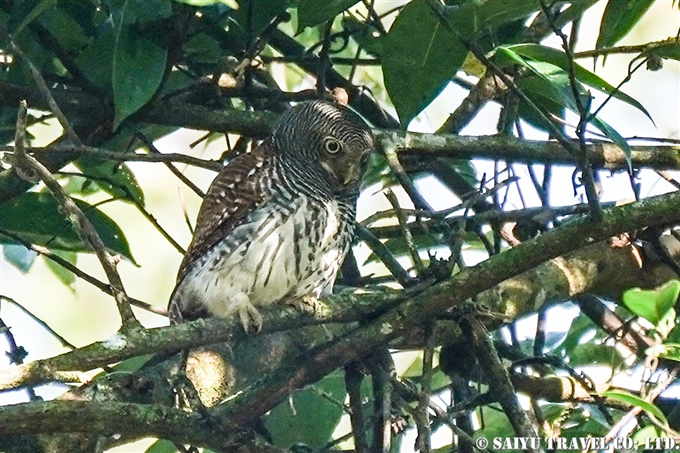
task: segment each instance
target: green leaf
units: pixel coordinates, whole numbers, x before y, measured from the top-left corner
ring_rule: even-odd
[[[289,5],[290,0],[240,0],[238,9],[231,12],[230,17],[230,22],[233,20],[237,26],[233,27],[229,24],[229,34],[235,33],[235,39],[244,39],[243,44],[250,45],[245,40],[249,34],[247,33],[248,25],[248,12],[250,8],[250,2],[253,2],[252,11],[252,35],[256,36],[264,30],[273,18],[284,12]]]
[[[578,115],[579,109],[575,101],[568,73],[560,67],[541,61],[529,61],[525,59],[509,47],[502,47],[497,50],[496,57],[501,64],[519,64],[529,69],[536,77],[524,77],[517,80],[518,87],[524,90],[528,97],[533,100],[536,105],[543,105],[545,110],[554,111],[553,103],[567,108]],[[631,149],[627,141],[612,127],[598,117],[590,118],[590,122],[615,144],[621,148],[625,155],[630,169]],[[581,102],[585,103],[588,99],[588,93],[577,79],[575,88],[582,98]],[[543,120],[534,115],[534,119]],[[552,102],[545,102],[546,98]]]
[[[460,37],[472,35],[475,23],[474,8],[468,4],[457,7],[444,7],[428,0],[413,0],[404,7],[396,19],[384,41],[382,64],[386,89],[396,109],[403,128],[439,95],[462,65],[468,52]]]
[[[238,9],[239,7],[237,0],[174,0],[178,3],[186,4],[192,6],[198,7],[211,6],[217,4],[223,4],[233,9]]]
[[[336,16],[347,9],[355,5],[360,0],[300,0],[298,7],[298,24],[297,33],[299,33],[307,27],[312,27],[331,20]]]
[[[635,407],[639,407],[649,414],[653,416],[663,423],[667,425],[668,422],[664,414],[656,405],[652,404],[637,396],[625,391],[619,390],[609,390],[603,394],[603,396],[631,405]]]
[[[161,84],[165,70],[168,51],[161,36],[152,31],[141,33],[137,31],[137,27],[126,24],[127,5],[133,0],[127,0],[123,6],[119,20],[114,24],[116,37],[114,51],[112,71],[112,80],[116,114],[114,124],[114,129],[118,127],[122,121],[145,105],[153,96]]]
[[[383,154],[375,152],[370,155],[367,168],[362,180],[363,187],[368,187],[380,182],[384,183],[391,176],[391,172]]]
[[[37,253],[19,244],[7,243],[1,247],[4,259],[16,268],[23,274],[25,274],[29,271],[37,256]]]
[[[656,326],[675,305],[680,293],[680,281],[676,280],[672,280],[661,287],[654,290],[643,290],[638,288],[630,289],[623,294],[622,300],[624,304],[630,311],[636,315],[646,319]]]
[[[600,27],[600,31],[595,48],[599,49],[609,47],[614,45],[627,34],[628,34],[652,4],[655,0],[609,0],[605,9]]]
[[[540,3],[533,0],[514,0],[510,2],[506,0],[488,0],[477,4],[478,11],[477,18],[479,24],[478,29],[489,27],[493,28],[510,23],[518,19],[526,18],[535,12],[540,10]]]
[[[574,346],[569,352],[569,365],[573,367],[599,365],[605,365],[612,368],[616,368],[624,363],[624,360],[620,353],[613,347],[607,344],[593,341]]]
[[[658,355],[661,357],[680,362],[680,344],[676,343],[664,343],[662,352]]]
[[[654,425],[648,425],[641,428],[634,433],[633,439],[640,444],[643,444],[645,441],[645,439],[655,439],[659,437],[659,433]]]
[[[595,74],[574,62],[573,64],[574,76],[580,82],[601,92],[612,96],[638,109],[643,113],[653,122],[652,117],[642,104],[630,96],[619,90]],[[563,51],[537,44],[519,44],[505,47],[518,55],[551,64],[560,68],[568,73],[569,69],[569,64],[568,57]]]
[[[128,0],[124,6],[125,9],[123,19],[124,23],[128,24],[153,22],[167,18],[172,15],[172,0]]]
[[[26,241],[53,249],[78,252],[91,252],[76,233],[71,223],[61,212],[60,206],[49,192],[28,192],[5,202],[0,210],[0,228],[16,234]],[[99,234],[106,247],[112,252],[121,255],[136,264],[132,255],[126,238],[123,232],[113,220],[97,208],[80,200],[74,200],[77,206],[83,211]],[[10,239],[0,235],[0,243],[13,243]]]
[[[561,351],[565,351],[562,353],[567,356],[571,356],[571,352],[578,344],[582,343],[582,338],[587,335],[591,335],[594,329],[593,322],[586,316],[582,312],[576,317],[574,318],[567,334],[561,345]]]
[[[631,158],[632,150],[626,139],[622,136],[606,122],[598,117],[594,117],[591,121],[593,125],[594,125],[619,147],[624,153],[627,162],[629,173],[632,173],[632,167]]]
[[[474,438],[477,439],[481,437],[491,441],[496,438],[508,438],[513,436],[513,428],[504,412],[499,410],[484,410],[483,413],[484,424],[482,428],[474,432]]]
[[[13,3],[7,26],[9,33],[15,37],[28,25],[46,10],[56,5],[57,0],[20,0]]]
[[[111,21],[106,21],[96,29],[91,45],[87,46],[76,58],[76,63],[80,69],[86,76],[89,81],[99,88],[108,92],[112,89],[112,70],[116,38],[115,30]]]
[[[40,16],[39,23],[49,30],[50,34],[58,41],[61,47],[70,54],[76,55],[88,46],[92,44],[92,37],[94,34],[94,28],[92,24],[92,11],[85,8],[84,5],[76,3],[66,3],[60,2],[55,8],[51,8],[47,13]]]
[[[173,442],[161,439],[159,439],[150,446],[144,453],[177,453],[178,449]]]
[[[54,261],[50,259],[45,258],[45,262],[47,266],[60,281],[66,286],[70,287],[76,282],[76,275],[72,272]],[[53,253],[73,265],[77,263],[78,254],[74,252],[61,251],[55,250]]]
[[[380,57],[383,52],[383,47],[384,37],[373,23],[366,23],[357,19],[357,18],[352,15],[347,15],[342,18],[342,26],[345,31],[350,34],[352,38],[358,43],[362,50],[374,56]]]
[[[277,445],[289,448],[295,444],[302,443],[312,448],[319,448],[328,442],[343,414],[342,408],[330,401],[329,398],[343,405],[346,395],[342,371],[335,371],[312,386],[296,392],[291,397],[272,410],[265,418],[265,425],[271,434]],[[322,393],[329,397],[323,397]]]
[[[103,190],[116,198],[124,200],[132,200],[144,207],[144,194],[136,179],[136,177],[127,164],[97,159],[92,156],[86,156],[74,161],[75,166],[88,178]]]

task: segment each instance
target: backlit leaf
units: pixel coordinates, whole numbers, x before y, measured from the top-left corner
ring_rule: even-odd
[[[611,390],[604,393],[603,396],[609,398],[628,404],[634,407],[639,407],[649,414],[651,414],[664,424],[668,423],[664,414],[656,405],[652,404],[637,396],[622,390]]]
[[[125,16],[128,12],[126,7],[131,0],[128,0],[122,10],[121,17],[115,25],[115,42],[112,80],[116,114],[114,124],[115,129],[124,120],[145,105],[154,95],[162,81],[165,70],[168,51],[164,44],[163,36],[159,35],[152,31],[138,32],[137,27],[126,23]]]
[[[612,96],[636,108],[646,115],[653,122],[650,114],[638,101],[610,84],[592,72],[583,67],[577,63],[573,63],[574,76],[578,81],[599,91]],[[554,65],[568,72],[569,68],[568,57],[563,51],[549,47],[536,44],[520,44],[507,47],[519,55]]]
[[[600,31],[596,45],[598,49],[612,46],[624,37],[636,25],[655,0],[609,0],[605,9],[600,27]]]
[[[646,319],[656,326],[659,323],[669,310],[674,307],[680,294],[680,281],[676,280],[671,280],[660,288],[653,290],[645,290],[637,288],[630,289],[623,294],[622,300],[624,304],[630,311],[636,315]]]
[[[382,60],[385,86],[396,109],[403,128],[438,96],[462,65],[468,52],[459,36],[470,36],[474,30],[474,10],[471,5],[463,5],[459,7],[444,7],[428,0],[413,0],[405,6],[395,21],[384,41]]]
[[[4,203],[0,212],[0,228],[15,234],[28,242],[48,247],[52,249],[79,252],[91,252],[90,248],[83,243],[70,222],[61,211],[61,207],[49,192],[27,192]],[[136,264],[132,255],[126,238],[123,232],[113,220],[97,208],[80,200],[74,200],[77,206],[83,211],[99,234],[106,247],[112,252],[121,255]],[[0,235],[0,243],[14,243],[9,238]]]
[[[265,418],[265,424],[277,444],[287,448],[299,443],[307,445],[313,448],[319,448],[329,441],[343,413],[343,409],[327,399],[322,393],[334,400],[344,404],[346,394],[343,373],[337,371],[327,376],[316,384],[296,392],[287,400],[272,410]]]
[[[358,3],[358,0],[300,0],[298,7],[298,33],[307,27],[312,27],[331,20],[340,13]]]
[[[143,206],[144,204],[144,195],[142,190],[138,183],[134,174],[127,164],[97,159],[91,156],[78,158],[74,163],[84,176],[89,179],[103,190],[108,193],[117,198],[125,200],[133,200]]]
[[[25,274],[29,271],[37,256],[37,253],[19,244],[6,243],[1,247],[4,260],[11,264],[21,272]]]

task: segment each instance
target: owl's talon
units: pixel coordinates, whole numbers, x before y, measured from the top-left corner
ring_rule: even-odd
[[[238,313],[240,321],[243,327],[246,334],[250,334],[250,326],[254,326],[255,328],[254,334],[260,333],[263,325],[263,317],[259,312],[254,306],[249,304],[249,306],[240,308]]]
[[[261,331],[263,324],[263,317],[254,305],[250,301],[249,297],[243,293],[239,293],[231,298],[231,303],[235,305],[240,322],[246,334],[250,334],[250,326],[255,326],[255,335]]]
[[[318,312],[320,304],[317,298],[313,296],[308,295],[301,298],[297,298],[289,300],[288,304],[292,306],[299,311],[303,313],[312,315]]]

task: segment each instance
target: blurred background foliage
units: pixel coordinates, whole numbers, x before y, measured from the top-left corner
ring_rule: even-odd
[[[47,189],[18,178],[11,165],[18,100],[27,98],[30,110],[30,151],[46,165],[91,220],[110,251],[123,257],[119,269],[130,295],[164,309],[202,197],[218,167],[263,136],[290,102],[329,96],[332,89],[343,88],[351,104],[377,131],[406,130],[435,134],[493,135],[539,140],[571,138],[612,142],[624,152],[626,162],[618,173],[595,171],[594,183],[603,203],[638,199],[678,187],[674,179],[634,165],[631,138],[648,136],[651,143],[676,144],[680,121],[678,75],[680,17],[675,3],[646,0],[502,1],[434,0],[0,0],[2,47],[0,61],[0,241],[2,245],[0,284],[1,321],[10,363],[49,357],[68,349],[45,325],[76,347],[113,335],[120,325],[114,301],[55,261],[40,256],[45,250],[102,281],[105,276]],[[409,286],[433,278],[441,279],[588,212],[583,176],[574,166],[555,165],[547,158],[465,160],[436,154],[401,154],[395,163],[387,154],[375,153],[366,176],[357,219],[366,227],[358,236],[351,262],[344,265],[339,287]],[[624,292],[631,284],[619,281],[620,297],[601,306],[627,323],[639,321],[653,351],[621,349],[617,336],[579,304],[570,303],[537,313],[523,312],[492,334],[500,354],[517,374],[570,377],[592,392],[625,386],[601,397],[556,401],[530,394],[522,398],[542,434],[569,437],[630,435],[639,439],[677,433],[676,391],[667,392],[656,405],[645,399],[650,383],[662,381],[678,351],[674,307],[679,293],[677,280],[656,290]],[[434,368],[423,371],[423,351],[393,351],[397,378],[405,385],[393,410],[392,451],[471,451],[471,445],[454,441],[448,425],[454,422],[472,437],[512,436],[512,428],[503,412],[484,398],[486,386],[474,357],[468,357],[458,345],[436,345]],[[339,369],[270,411],[264,423],[275,445],[304,452],[357,448],[350,429],[346,376]],[[38,70],[84,146],[72,142],[53,113],[27,62]],[[413,412],[422,391],[446,412],[472,401],[461,413],[433,414],[426,431]],[[36,395],[51,399],[65,390],[55,385],[0,394],[0,404],[11,404]],[[168,441],[147,440],[117,451],[175,452],[178,446]],[[369,379],[360,388],[365,413],[371,414],[376,393]],[[617,424],[632,405],[643,409],[627,431],[617,431]],[[139,309],[139,318],[146,327],[166,325],[166,317]],[[659,233],[651,239],[631,238],[631,243],[658,243]],[[198,159],[160,159],[173,152]],[[544,303],[563,302],[574,294],[566,294]],[[432,433],[430,440],[416,439],[418,432]],[[24,55],[10,49],[9,36]]]

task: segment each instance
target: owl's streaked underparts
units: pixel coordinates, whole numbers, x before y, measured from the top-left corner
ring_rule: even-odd
[[[199,213],[193,239],[180,267],[176,286],[170,301],[171,318],[174,322],[208,316],[226,317],[237,316],[247,332],[252,325],[259,332],[263,319],[257,308],[280,302],[296,305],[303,300],[313,300],[330,292],[337,273],[351,244],[356,205],[361,177],[374,142],[370,129],[358,115],[344,105],[318,100],[301,103],[285,112],[270,136],[250,152],[236,157],[221,170],[208,190]]]

